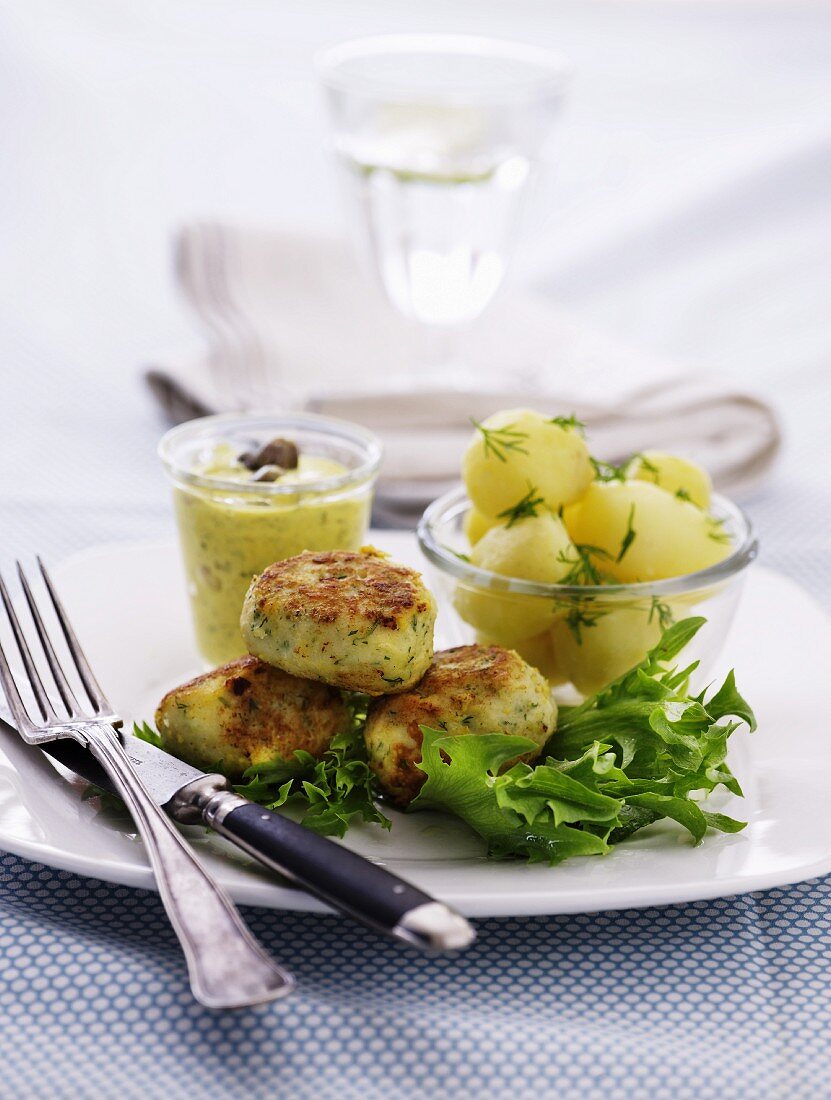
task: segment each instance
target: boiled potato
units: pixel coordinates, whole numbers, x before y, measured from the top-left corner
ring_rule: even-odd
[[[466,514],[463,525],[464,532],[471,546],[475,545],[487,531],[498,524],[499,522],[496,518],[487,516],[472,506]]]
[[[574,548],[562,519],[544,510],[536,516],[529,516],[512,525],[494,526],[485,533],[471,552],[471,562],[478,567],[506,576],[544,583],[557,583],[569,570]]]
[[[546,583],[556,583],[569,571],[570,563],[561,559],[573,557],[573,546],[562,521],[548,512],[526,518],[511,526],[496,526],[487,531],[472,549],[470,557],[474,565],[504,576]],[[545,631],[554,620],[555,610],[553,601],[540,597],[498,593],[460,584],[456,589],[455,606],[462,619],[502,645],[509,645]]]
[[[593,482],[579,502],[564,510],[564,521],[573,542],[600,548],[607,556],[596,559],[599,569],[624,583],[674,577],[706,568],[724,559],[731,551],[730,545],[719,539],[711,517],[691,503],[684,501],[645,481]]]
[[[514,507],[532,488],[548,508],[555,512],[563,505],[577,498],[591,481],[593,471],[586,443],[576,428],[562,427],[539,413],[526,409],[513,409],[497,413],[488,418],[477,429],[463,457],[462,472],[468,495],[477,509],[485,515],[494,517]]]
[[[654,483],[668,493],[685,495],[692,503],[705,510],[709,508],[712,485],[709,474],[702,468],[691,462],[678,456],[658,451],[646,451],[634,457],[627,467],[626,474],[628,478]]]
[[[565,674],[557,656],[552,629],[516,643],[514,648],[527,663],[536,668],[545,676],[551,686],[556,686],[565,682],[568,678]]]
[[[592,625],[582,625],[579,630],[579,639],[566,620],[558,620],[551,631],[558,665],[567,679],[584,695],[592,694],[638,663],[659,639],[662,632],[658,616],[643,608],[622,607],[600,614]]]
[[[461,618],[497,644],[512,648],[527,635],[529,629],[538,633],[547,629],[554,620],[553,605],[541,597],[497,593],[462,584],[457,586],[453,605]]]

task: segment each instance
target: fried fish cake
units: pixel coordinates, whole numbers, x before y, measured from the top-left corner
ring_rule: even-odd
[[[405,691],[422,677],[432,658],[436,604],[417,571],[396,563],[377,550],[368,547],[360,551],[307,552],[274,564],[253,580],[245,600],[241,620],[242,633],[250,652],[263,660],[290,673],[374,696]]]
[[[451,735],[501,733],[526,737],[534,741],[541,749],[555,728],[557,711],[545,678],[514,651],[499,646],[474,644],[437,652],[426,674],[416,686],[405,693],[371,702],[365,729],[365,738],[369,762],[381,786],[396,804],[405,806],[415,797],[424,781],[424,775],[416,766],[421,759],[422,725],[444,730]]]
[[[155,721],[165,749],[196,766],[209,771],[218,770],[232,779],[239,779],[249,765],[293,760],[294,750],[303,749],[315,757],[322,756],[335,734],[348,728],[349,714],[339,691],[326,685],[292,676],[250,655],[219,667],[166,693],[156,712]]]

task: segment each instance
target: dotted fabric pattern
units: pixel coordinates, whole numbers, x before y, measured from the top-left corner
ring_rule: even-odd
[[[200,1097],[204,1100],[351,1100],[491,1098],[581,1100],[821,1100],[831,1092],[831,878],[737,898],[665,908],[567,917],[478,921],[476,946],[457,958],[426,958],[337,917],[246,910],[253,931],[296,974],[297,990],[284,1002],[251,1010],[216,1014],[192,1002],[179,949],[156,895],[86,879],[0,853],[0,1100]],[[165,487],[152,450],[163,426],[137,386],[111,372],[67,363],[16,332],[7,317],[0,328],[15,378],[38,377],[37,393],[21,385],[0,441],[9,490],[0,497],[0,564],[7,573],[14,555],[41,551],[51,562],[95,542],[163,536],[170,531]],[[766,489],[746,504],[762,535],[763,559],[810,583],[818,598],[831,603],[831,492],[824,470],[831,380],[823,365],[780,381],[791,445]],[[61,479],[45,479],[26,427],[39,420],[63,448]],[[121,440],[100,461],[106,439]]]
[[[589,1100],[631,1096],[681,1100],[828,1096],[828,1021],[831,1017],[831,884],[827,880],[731,899],[642,911],[478,922],[479,941],[461,957],[427,959],[338,918],[246,910],[252,928],[270,950],[292,964],[299,987],[284,1003],[225,1014],[202,1009],[189,995],[178,948],[155,894],[106,885],[7,856],[0,858],[0,1004],[3,1018],[1,1096],[120,1097],[176,1096],[367,1100],[384,1097],[572,1097]]]

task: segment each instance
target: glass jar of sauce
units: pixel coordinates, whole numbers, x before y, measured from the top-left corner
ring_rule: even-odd
[[[204,417],[172,429],[162,439],[158,451],[172,484],[174,503],[198,649],[206,661],[215,666],[245,653],[238,623],[244,598],[253,577],[275,561],[309,550],[358,550],[365,540],[381,449],[375,435],[355,424],[310,414],[263,415],[235,414]],[[286,463],[286,468],[267,461],[258,467],[257,458],[266,445],[279,440],[275,453]]]

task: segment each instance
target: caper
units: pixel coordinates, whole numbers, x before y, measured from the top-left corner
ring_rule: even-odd
[[[298,465],[299,453],[296,444],[289,440],[276,438],[264,445],[257,453],[245,452],[239,455],[239,461],[253,472],[265,466],[278,466],[283,470],[296,469]]]

